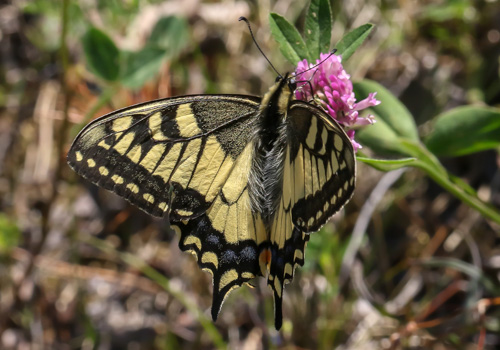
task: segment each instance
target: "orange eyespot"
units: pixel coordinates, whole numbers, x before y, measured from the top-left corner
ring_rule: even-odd
[[[265,249],[260,253],[260,257],[259,258],[260,262],[265,264],[268,265],[270,264],[271,260],[271,252],[269,249]]]

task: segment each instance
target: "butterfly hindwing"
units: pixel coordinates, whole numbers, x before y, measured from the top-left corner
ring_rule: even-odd
[[[218,196],[213,205],[206,213],[195,219],[176,223],[173,229],[178,228],[181,237],[179,245],[182,250],[189,251],[195,255],[201,268],[208,270],[213,274],[213,289],[212,318],[216,320],[222,304],[229,292],[256,277],[266,274],[266,261],[260,256],[267,238],[263,222],[258,214],[253,214],[248,208],[248,193],[245,187],[239,200],[232,203],[225,201],[222,195]]]
[[[247,182],[252,163],[253,149],[253,144],[249,143],[238,157],[225,182],[205,213],[194,219],[177,223],[174,227],[179,229],[180,237],[180,249],[194,253],[200,266],[204,269],[209,270],[213,276],[213,293],[212,314],[213,320],[217,319],[220,308],[226,296],[231,290],[256,277],[265,273],[265,262],[260,259],[263,243],[267,238],[264,225],[258,213],[253,213],[250,209],[249,196]]]

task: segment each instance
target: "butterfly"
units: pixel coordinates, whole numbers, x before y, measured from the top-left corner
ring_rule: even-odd
[[[94,120],[81,131],[72,144],[67,157],[70,167],[89,181],[119,195],[149,214],[159,217],[168,216],[171,227],[180,235],[179,248],[194,254],[200,267],[211,272],[213,276],[212,318],[216,320],[224,300],[230,291],[259,276],[265,277],[274,295],[276,329],[281,329],[283,286],[293,280],[295,268],[304,264],[304,251],[310,233],[317,231],[351,198],[355,184],[356,163],[352,144],[341,126],[314,103],[294,99],[295,80],[288,75],[278,77],[275,83],[262,98],[244,95],[197,95],[168,98],[144,103],[118,110]]]

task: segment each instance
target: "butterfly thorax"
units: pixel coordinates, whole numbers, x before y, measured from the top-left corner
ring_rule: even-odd
[[[260,214],[265,224],[269,226],[276,211],[282,191],[283,165],[287,139],[287,130],[286,117],[289,104],[293,94],[286,76],[280,78],[263,97],[259,110],[259,116],[256,123],[254,157],[250,174],[248,187],[249,187],[251,210]]]

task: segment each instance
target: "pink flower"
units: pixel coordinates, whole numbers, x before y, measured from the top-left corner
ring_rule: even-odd
[[[298,63],[295,73],[298,88],[295,92],[296,99],[307,101],[314,100],[331,116],[340,124],[348,129],[347,134],[351,141],[356,152],[362,146],[354,140],[355,131],[351,128],[355,126],[373,124],[375,121],[373,114],[366,117],[359,117],[359,111],[369,107],[378,105],[381,102],[375,99],[376,93],[370,93],[368,97],[362,101],[356,102],[352,84],[350,77],[345,71],[341,63],[341,57],[334,54],[321,54],[315,64],[308,63],[305,59]]]

